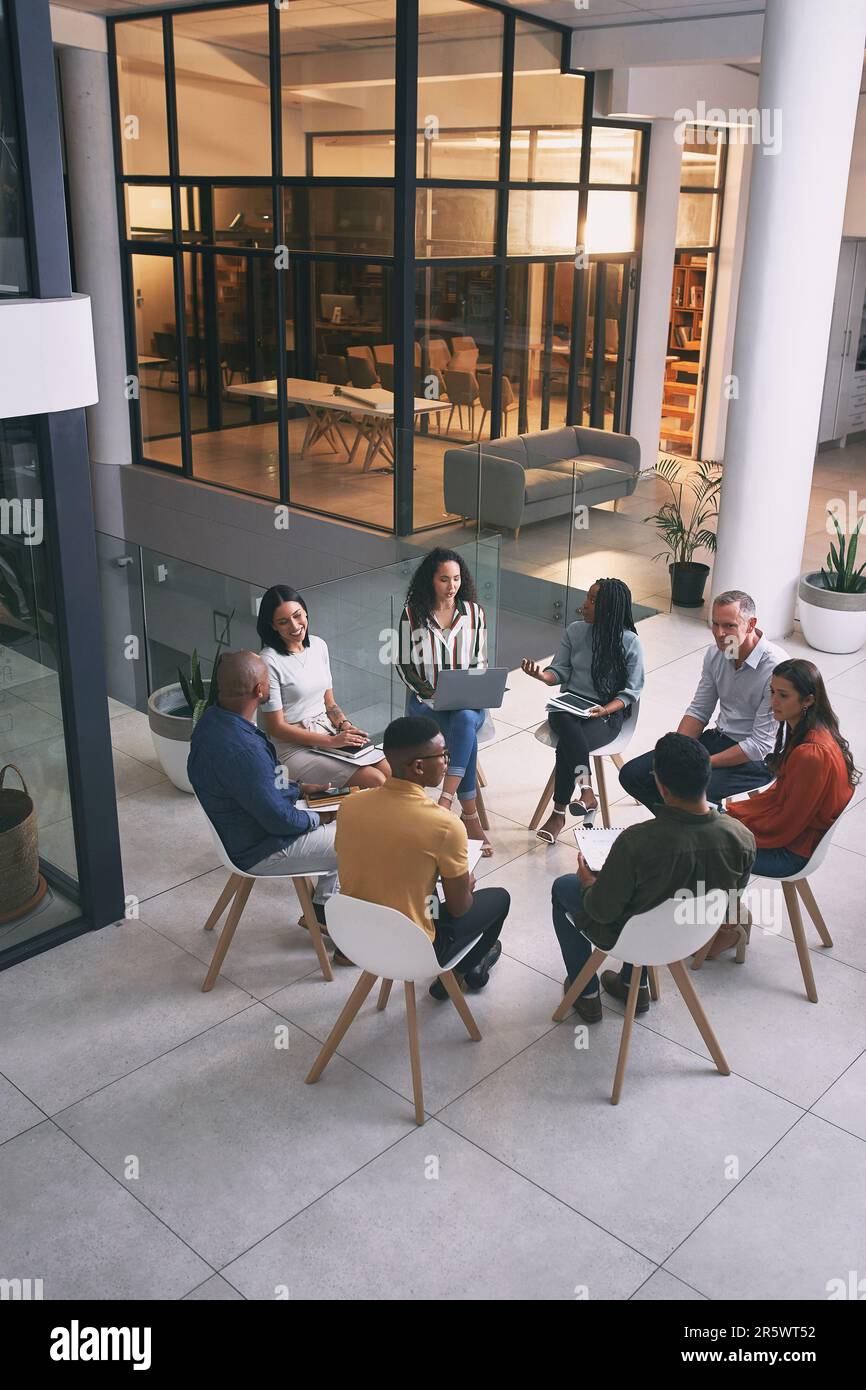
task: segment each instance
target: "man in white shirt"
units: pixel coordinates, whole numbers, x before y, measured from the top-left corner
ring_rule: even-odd
[[[710,755],[712,772],[706,798],[719,805],[725,798],[766,784],[773,779],[764,760],[774,747],[777,725],[769,709],[769,684],[773,669],[787,658],[784,650],[766,640],[757,625],[755,601],[743,591],[729,590],[715,597],[712,607],[712,631],[716,643],[705,654],[701,676],[693,699],[675,731],[700,741]],[[628,762],[621,770],[620,782],[624,790],[652,810],[658,801],[653,769],[653,753],[647,753]],[[718,717],[715,727],[707,727],[718,705]]]

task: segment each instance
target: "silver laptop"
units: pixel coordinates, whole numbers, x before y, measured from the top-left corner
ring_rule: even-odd
[[[470,669],[440,670],[433,699],[433,709],[442,712],[463,709],[497,709],[501,707],[506,687],[508,668],[489,668],[482,670]]]

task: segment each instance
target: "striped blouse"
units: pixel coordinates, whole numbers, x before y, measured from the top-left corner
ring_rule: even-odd
[[[487,631],[484,611],[481,605],[457,597],[454,622],[446,634],[433,617],[417,622],[407,604],[402,613],[399,628],[398,674],[410,691],[426,702],[430,702],[435,690],[439,672],[448,669],[485,669],[487,665]]]

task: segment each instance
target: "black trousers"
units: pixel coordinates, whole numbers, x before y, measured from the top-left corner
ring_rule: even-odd
[[[623,711],[618,711],[609,716],[587,719],[561,711],[551,710],[548,714],[548,724],[557,737],[554,794],[554,802],[558,805],[567,805],[572,798],[576,777],[585,769],[587,775],[590,770],[590,755],[594,749],[605,746],[618,736],[623,724]]]
[[[445,964],[468,941],[481,934],[481,941],[459,962],[458,973],[464,976],[479,963],[498,939],[510,907],[510,895],[502,887],[493,887],[475,891],[472,907],[460,917],[453,917],[444,904],[440,903],[434,945],[435,954],[440,964]]]
[[[764,762],[749,761],[728,767],[713,767],[707,792],[708,801],[718,804],[726,798],[764,785],[773,779]],[[621,770],[619,781],[624,790],[652,810],[661,800],[653,774],[653,753],[649,752],[626,763]],[[698,740],[711,756],[734,746],[736,742],[716,729],[703,731]]]

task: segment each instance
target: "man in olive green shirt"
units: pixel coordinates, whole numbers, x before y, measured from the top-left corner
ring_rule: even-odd
[[[747,885],[756,851],[754,836],[742,824],[710,807],[706,795],[711,773],[710,757],[703,745],[684,735],[669,733],[657,742],[654,752],[654,777],[664,805],[656,808],[655,819],[627,828],[618,836],[599,874],[592,873],[579,853],[577,874],[564,875],[554,882],[552,890],[553,921],[567,970],[565,991],[576,978],[595,948],[614,951],[619,934],[628,920],[685,891],[700,896],[716,889],[740,893]],[[585,1022],[598,1022],[603,1015],[597,975],[593,977],[573,1006]],[[604,971],[600,980],[606,991],[620,999],[626,999],[632,968],[626,964],[620,972]],[[645,969],[638,994],[637,1014],[649,1009],[648,983]]]

